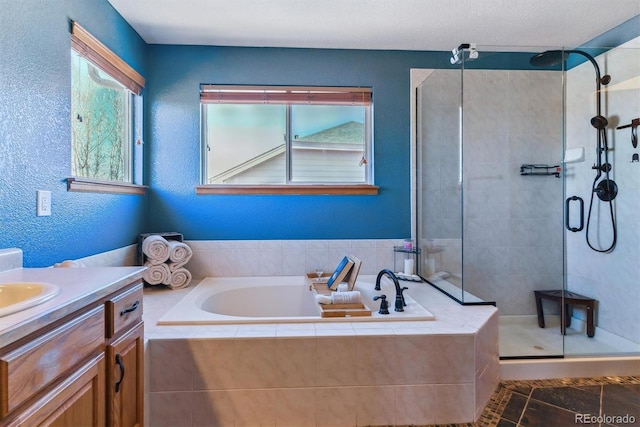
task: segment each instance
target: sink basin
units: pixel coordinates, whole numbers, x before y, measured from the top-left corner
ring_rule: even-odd
[[[42,303],[56,296],[60,291],[58,287],[52,284],[43,282],[10,282],[6,283],[0,283],[0,317],[18,312]]]

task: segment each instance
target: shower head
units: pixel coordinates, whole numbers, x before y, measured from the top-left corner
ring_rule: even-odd
[[[568,58],[570,54],[578,54],[584,57],[591,62],[595,70],[598,84],[606,85],[610,82],[611,78],[608,74],[601,77],[600,69],[593,56],[581,50],[549,50],[544,52],[537,54],[530,58],[530,65],[538,67],[549,67],[561,64],[563,62]]]
[[[599,130],[601,130],[605,129],[608,124],[608,121],[604,116],[598,115],[592,118],[590,122],[593,127]]]
[[[532,66],[543,67],[548,67],[557,65],[561,63],[567,59],[569,55],[568,51],[556,50],[550,50],[538,54],[534,56],[530,59],[530,63]]]
[[[601,98],[600,94],[601,90],[601,85],[607,85],[611,80],[611,76],[607,75],[601,76],[600,69],[594,57],[587,53],[581,50],[549,50],[538,54],[537,54],[530,58],[530,65],[538,67],[548,67],[560,64],[567,59],[570,54],[578,54],[586,58],[591,63],[594,68],[596,76],[597,115],[597,116],[601,116]]]

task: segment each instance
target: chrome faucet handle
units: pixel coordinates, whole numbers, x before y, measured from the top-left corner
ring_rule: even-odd
[[[386,300],[386,295],[382,294],[383,295],[378,295],[373,297],[373,300],[376,301],[379,299],[381,299],[380,307],[378,313],[382,315],[386,315],[390,314],[388,308],[388,304]]]

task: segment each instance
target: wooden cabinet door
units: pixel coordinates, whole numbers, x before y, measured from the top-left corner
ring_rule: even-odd
[[[107,418],[109,426],[126,427],[143,427],[143,378],[144,374],[143,363],[144,358],[143,337],[143,322],[139,324],[107,346]]]
[[[80,367],[71,375],[53,387],[50,391],[45,393],[34,402],[14,416],[10,416],[0,421],[1,426],[15,426],[26,427],[33,426],[66,427],[91,426],[101,427],[105,425],[105,358],[103,352]]]

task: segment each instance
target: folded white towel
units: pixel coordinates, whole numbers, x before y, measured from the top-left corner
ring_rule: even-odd
[[[171,273],[168,279],[164,284],[168,285],[171,289],[178,289],[186,287],[190,282],[192,278],[191,273],[187,269],[183,268],[179,268]]]
[[[147,256],[148,260],[153,264],[159,264],[163,263],[169,259],[170,249],[169,242],[161,236],[157,235],[152,235],[145,238],[142,243],[142,252]]]
[[[162,284],[168,282],[171,275],[168,265],[164,263],[156,264],[151,261],[147,261],[144,265],[148,268],[144,273],[143,278],[145,282],[151,285],[155,285]]]
[[[186,244],[182,242],[178,241],[169,241],[169,261],[172,263],[182,263],[183,266],[192,256],[192,251],[190,247]]]

